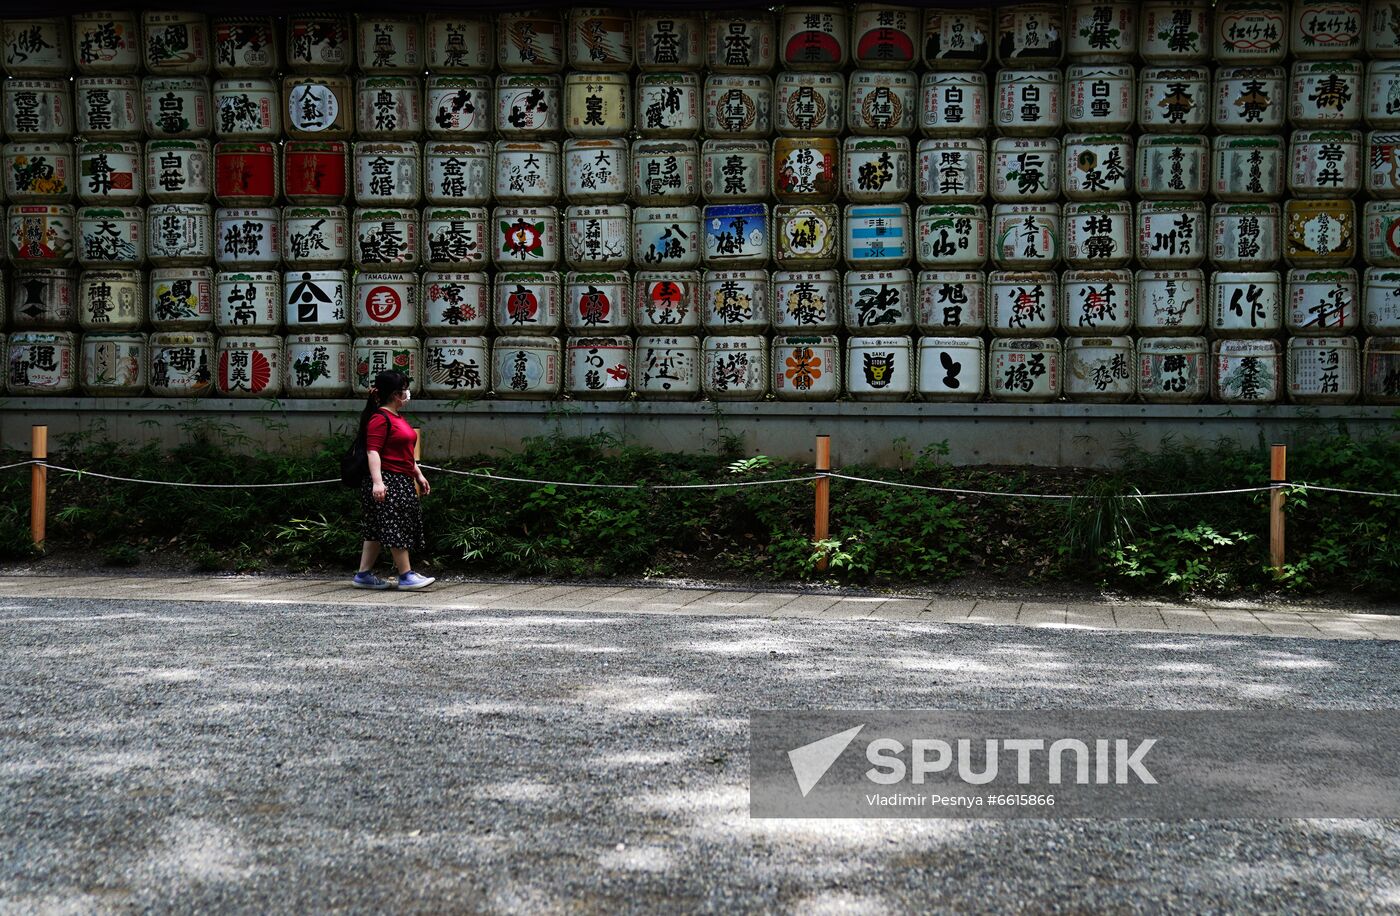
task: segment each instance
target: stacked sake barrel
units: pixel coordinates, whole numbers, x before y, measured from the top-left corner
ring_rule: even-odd
[[[294,14],[279,18],[126,11],[3,19],[3,162],[8,264],[4,264],[6,381],[10,392],[321,397],[363,393],[379,370],[401,369],[427,397],[958,400],[1241,403],[1400,402],[1400,6],[1271,0],[1072,1],[979,8],[821,5],[709,13],[581,8],[565,12]]]

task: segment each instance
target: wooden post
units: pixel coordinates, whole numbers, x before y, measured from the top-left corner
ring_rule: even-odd
[[[814,527],[814,543],[827,540],[829,535],[829,515],[830,479],[822,475],[814,482],[815,496]],[[816,439],[815,454],[815,467],[818,472],[829,471],[831,467],[830,460],[830,435],[818,435]],[[817,571],[825,571],[827,567],[827,559],[824,552],[817,562]]]
[[[422,451],[423,433],[420,427],[413,427],[416,435],[414,447],[414,459],[417,464],[421,459]],[[421,487],[415,479],[414,484],[416,495],[422,497]]]
[[[31,506],[30,517],[32,542],[36,548],[42,549],[46,540],[47,482],[47,468],[45,463],[47,459],[47,425],[37,425],[32,427],[31,440],[31,456],[37,463],[31,465]]]
[[[1270,491],[1270,562],[1275,574],[1281,576],[1285,560],[1285,536],[1284,491],[1276,485],[1287,482],[1286,463],[1286,445],[1275,444],[1271,448],[1271,482],[1276,487]]]

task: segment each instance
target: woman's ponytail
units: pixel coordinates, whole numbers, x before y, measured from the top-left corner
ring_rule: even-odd
[[[378,373],[371,385],[365,406],[362,411],[357,434],[358,439],[362,442],[366,434],[368,423],[375,413],[396,394],[408,386],[408,377],[400,372],[391,370]]]

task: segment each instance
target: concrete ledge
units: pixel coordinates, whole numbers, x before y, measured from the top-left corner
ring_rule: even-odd
[[[523,438],[556,433],[573,436],[609,433],[627,441],[667,451],[712,452],[727,438],[740,442],[745,452],[799,461],[812,461],[815,435],[832,435],[834,463],[897,463],[931,443],[947,441],[951,463],[1058,466],[1108,466],[1126,440],[1153,451],[1165,441],[1211,443],[1224,438],[1245,444],[1294,441],[1310,431],[1346,429],[1353,434],[1395,434],[1397,411],[1390,407],[1355,406],[1333,407],[1200,405],[814,402],[507,401],[503,400],[447,401],[423,399],[412,403],[411,417],[424,431],[425,458],[430,461],[501,449],[516,450]],[[55,448],[66,434],[83,433],[140,444],[153,441],[168,447],[185,440],[198,427],[225,436],[232,447],[296,450],[351,427],[363,403],[358,399],[168,399],[146,398],[12,398],[0,400],[0,440],[6,448],[28,450],[31,425],[47,425]]]

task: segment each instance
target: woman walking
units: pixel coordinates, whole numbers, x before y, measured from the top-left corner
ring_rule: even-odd
[[[408,376],[396,371],[385,371],[376,376],[360,420],[359,435],[364,437],[369,473],[360,490],[363,515],[362,534],[364,540],[359,568],[352,584],[357,588],[386,589],[392,584],[380,578],[373,571],[382,547],[389,547],[398,574],[397,589],[418,589],[431,585],[436,579],[420,575],[412,570],[409,550],[424,547],[421,509],[415,481],[426,497],[432,490],[413,456],[417,435],[409,423],[400,416],[401,409],[411,398]]]

